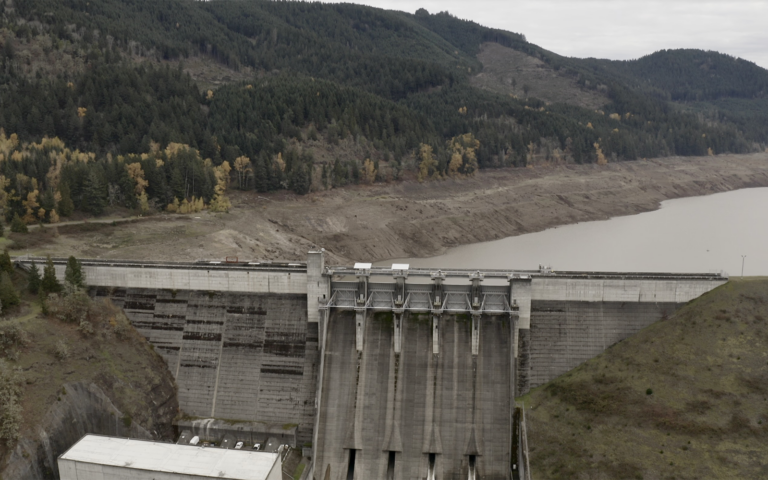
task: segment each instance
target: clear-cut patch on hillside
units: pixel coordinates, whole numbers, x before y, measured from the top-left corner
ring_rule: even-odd
[[[484,67],[482,72],[471,78],[471,85],[497,93],[513,95],[520,98],[533,97],[552,103],[565,103],[592,109],[598,109],[609,101],[607,96],[601,92],[582,88],[577,83],[575,77],[568,77],[554,70],[543,61],[519,51],[493,43],[484,43],[478,56]]]

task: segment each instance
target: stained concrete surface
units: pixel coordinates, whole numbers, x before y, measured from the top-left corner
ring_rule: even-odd
[[[307,296],[298,294],[243,294],[145,289],[100,289],[92,289],[94,296],[109,296],[116,305],[123,308],[136,329],[151,342],[166,361],[177,382],[180,407],[186,415],[207,418],[211,417],[263,423],[267,426],[297,427],[297,440],[302,443],[311,440],[317,372],[319,362],[317,324],[307,322]]]
[[[355,448],[354,479],[389,479],[389,451],[395,451],[395,460],[391,478],[395,480],[426,478],[430,453],[435,453],[435,478],[450,480],[467,479],[470,454],[476,455],[477,478],[506,479],[509,474],[511,439],[511,348],[509,320],[501,317],[482,317],[479,356],[471,355],[471,319],[445,314],[440,321],[439,336],[440,354],[432,354],[432,325],[428,315],[405,315],[403,326],[403,352],[399,355],[394,354],[391,316],[370,314],[366,321],[364,350],[359,355],[355,348],[355,317],[350,311],[332,314],[329,326],[324,379],[315,462],[315,477],[346,480],[349,470],[350,450]]]

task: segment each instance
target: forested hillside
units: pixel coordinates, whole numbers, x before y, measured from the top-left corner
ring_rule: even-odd
[[[56,205],[69,194],[74,209],[96,214],[110,207],[149,210],[202,204],[226,210],[226,187],[263,191],[290,189],[298,193],[356,183],[388,181],[412,174],[422,180],[470,175],[478,168],[520,167],[542,163],[602,163],[670,155],[700,155],[764,150],[768,137],[767,72],[752,63],[711,52],[666,50],[632,62],[567,59],[527,42],[522,34],[494,30],[443,13],[431,14],[422,8],[413,15],[348,4],[227,0],[200,2],[189,0],[0,0],[0,126],[4,131],[0,163],[7,220],[17,215],[25,222],[54,220],[71,212]],[[535,58],[582,89],[598,90],[607,103],[597,110],[521,96],[498,94],[471,86],[470,79],[484,68],[476,55],[490,41]],[[193,59],[204,61],[241,80],[223,82],[216,88],[199,88],[194,70],[184,66]]]

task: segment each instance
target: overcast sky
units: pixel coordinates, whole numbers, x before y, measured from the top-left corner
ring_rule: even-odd
[[[756,1],[732,0],[585,0],[359,0],[351,2],[413,13],[419,8],[425,8],[431,13],[447,10],[457,17],[474,21],[483,25],[524,34],[528,41],[565,56],[623,59],[637,58],[661,49],[690,48],[714,50],[750,60],[768,69],[768,0]]]

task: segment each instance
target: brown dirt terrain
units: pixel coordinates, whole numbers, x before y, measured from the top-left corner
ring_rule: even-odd
[[[179,411],[174,379],[163,360],[137,331],[133,329],[121,310],[108,303],[85,300],[73,311],[87,319],[86,323],[66,322],[54,316],[56,306],[64,304],[62,300],[49,300],[50,315],[43,315],[36,296],[24,292],[21,305],[3,313],[0,324],[0,387],[6,388],[10,372],[20,380],[20,417],[17,421],[19,437],[10,449],[5,441],[0,441],[0,479],[57,478],[55,459],[87,432],[101,434],[171,440],[174,434],[172,422]],[[26,289],[25,275],[15,274],[18,289]]]
[[[768,185],[768,154],[675,158],[598,165],[580,165],[484,171],[471,178],[423,183],[411,181],[344,188],[301,196],[283,192],[264,195],[253,192],[232,194],[233,207],[229,214],[156,215],[136,222],[59,226],[57,238],[52,227],[30,233],[19,240],[26,247],[15,250],[16,255],[27,253],[85,257],[183,261],[237,256],[241,259],[302,259],[312,246],[326,247],[331,262],[376,261],[392,258],[425,257],[443,253],[447,248],[544,230],[555,226],[655,210],[664,200]]]
[[[768,477],[765,453],[768,446],[768,384],[766,374],[768,336],[768,278],[752,277],[747,279],[735,279],[689,303],[668,320],[662,320],[610,348],[602,354],[520,399],[526,407],[532,479],[763,479]]]
[[[576,82],[575,78],[568,77],[554,70],[541,60],[518,51],[495,43],[484,43],[477,57],[483,65],[483,71],[471,79],[471,84],[476,87],[485,89],[505,95],[509,94],[520,98],[535,97],[550,103],[566,103],[592,109],[598,109],[609,101],[607,96],[599,92],[581,88]],[[526,85],[530,88],[527,95],[524,89]]]

